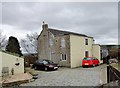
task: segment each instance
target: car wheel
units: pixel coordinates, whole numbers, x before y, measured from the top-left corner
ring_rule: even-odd
[[[45,71],[49,70],[47,69],[49,68],[45,67]]]
[[[85,66],[81,66],[84,68],[85,68]]]

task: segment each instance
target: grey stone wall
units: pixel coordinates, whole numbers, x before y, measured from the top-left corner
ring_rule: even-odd
[[[41,59],[46,59],[51,60],[56,63],[57,63],[61,66],[65,66],[70,67],[70,36],[68,35],[56,35],[56,36],[51,33],[48,29],[47,27],[42,27],[44,28],[40,35],[38,39],[38,58]],[[67,55],[67,59],[66,61],[62,61],[61,58],[61,54],[65,54]],[[62,47],[61,44],[61,38],[64,38],[65,40],[65,47]]]

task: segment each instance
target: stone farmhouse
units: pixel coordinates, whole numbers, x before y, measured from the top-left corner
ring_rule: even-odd
[[[9,77],[9,75],[18,74],[24,73],[24,61],[23,57],[19,57],[19,55],[7,52],[0,50],[0,81],[5,77]]]
[[[48,28],[48,24],[43,24],[42,26],[42,30],[39,36],[38,37],[38,58],[41,59],[46,59],[51,60],[56,63],[57,63],[61,66],[69,67],[71,68],[78,67],[82,65],[82,59],[85,57],[92,56],[98,58],[100,61],[102,63],[100,55],[100,45],[98,44],[94,44],[94,38],[86,35],[72,32],[64,31],[56,29],[50,28]]]

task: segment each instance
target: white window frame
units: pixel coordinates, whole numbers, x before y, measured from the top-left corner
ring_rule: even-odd
[[[89,42],[87,41],[89,41],[86,37],[85,40],[85,45],[89,45]]]
[[[49,45],[52,46],[53,46],[53,41],[51,37],[49,40]]]

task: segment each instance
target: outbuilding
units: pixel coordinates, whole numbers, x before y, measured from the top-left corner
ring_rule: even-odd
[[[19,57],[18,55],[10,53],[4,51],[0,51],[0,79],[3,79],[1,78],[8,75],[21,74],[19,73],[24,73],[24,61],[23,57]]]

